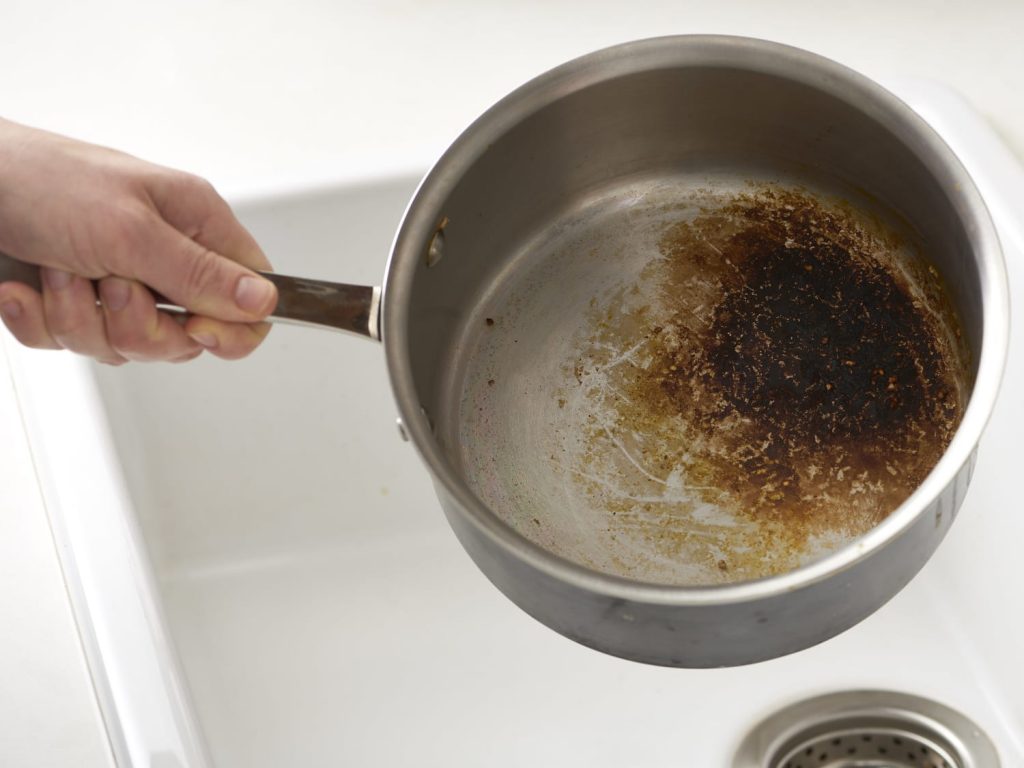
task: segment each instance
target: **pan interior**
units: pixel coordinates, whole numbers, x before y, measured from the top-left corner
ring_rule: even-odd
[[[465,321],[455,375],[454,457],[472,489],[503,521],[531,542],[588,568],[648,583],[704,585],[751,580],[789,571],[846,545],[885,518],[925,478],[952,437],[967,400],[968,361],[965,343],[941,280],[911,229],[850,188],[779,174],[741,175],[725,171],[620,181],[591,195],[519,246]]]

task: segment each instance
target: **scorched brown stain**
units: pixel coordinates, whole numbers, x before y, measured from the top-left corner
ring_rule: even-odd
[[[911,493],[940,458],[960,420],[964,404],[965,360],[956,340],[959,332],[937,275],[896,255],[901,244],[895,236],[868,231],[854,215],[797,190],[769,188],[732,198],[667,228],[658,245],[663,258],[651,266],[658,292],[651,302],[594,309],[596,329],[589,350],[571,364],[572,377],[581,385],[609,359],[608,349],[631,350],[626,363],[607,369],[608,387],[588,393],[611,407],[613,423],[593,424],[580,476],[609,471],[610,442],[640,468],[641,477],[622,459],[611,460],[612,475],[638,477],[621,483],[626,492],[602,499],[611,510],[609,534],[640,535],[662,556],[697,558],[726,580],[754,578],[787,570],[802,561],[811,540],[859,536],[883,519]],[[676,510],[648,499],[680,471],[695,497],[748,523],[743,531],[716,538],[698,525],[682,524]]]

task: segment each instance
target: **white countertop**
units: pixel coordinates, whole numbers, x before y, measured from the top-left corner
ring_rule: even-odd
[[[1024,156],[1024,47],[1018,42],[1024,23],[1024,3],[865,2],[823,4],[806,0],[617,3],[523,0],[513,4],[460,0],[384,0],[377,2],[194,0],[163,4],[117,0],[77,3],[65,0],[7,0],[0,11],[5,40],[0,49],[0,115],[106,144],[209,177],[231,198],[388,171],[423,169],[468,122],[507,91],[553,65],[596,48],[636,38],[673,33],[716,32],[766,37],[823,53],[879,79],[903,76],[927,77],[953,85],[987,116],[1011,147]],[[0,367],[0,463],[5,469],[0,492],[0,608],[6,630],[0,633],[0,763],[24,766],[76,765],[85,768],[112,765],[88,676],[6,372]]]
[[[422,169],[479,113],[511,89],[548,68],[590,50],[633,39],[666,34],[715,32],[765,37],[823,53],[876,78],[895,76],[932,77],[955,87],[992,120],[1013,149],[1024,155],[1024,46],[1020,46],[1024,4],[1007,0],[925,2],[780,0],[633,1],[520,0],[516,3],[473,0],[381,0],[377,2],[194,0],[160,3],[125,0],[7,0],[0,11],[0,24],[8,33],[0,50],[0,115],[108,144],[207,176],[229,196],[289,184],[379,172],[380,168]]]

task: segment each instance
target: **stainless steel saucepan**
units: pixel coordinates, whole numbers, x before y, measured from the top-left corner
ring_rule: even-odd
[[[996,398],[1008,337],[1008,291],[997,235],[972,180],[940,138],[908,107],[873,82],[829,60],[792,48],[749,38],[697,36],[652,39],[603,50],[560,66],[514,91],[468,127],[431,170],[415,194],[395,239],[382,290],[273,277],[282,295],[277,314],[381,338],[404,432],[429,468],[448,520],[465,549],[493,583],[527,613],[571,639],[610,654],[663,666],[710,667],[751,663],[804,649],[851,627],[894,596],[924,564],[947,532],[965,495],[981,433]]]

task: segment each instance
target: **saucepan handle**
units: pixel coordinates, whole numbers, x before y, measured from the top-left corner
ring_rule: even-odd
[[[381,291],[379,287],[344,284],[289,276],[261,271],[260,274],[274,283],[278,291],[278,302],[268,321],[316,326],[346,332],[379,340],[379,315]],[[0,282],[15,281],[23,283],[37,290],[41,290],[41,279],[39,267],[0,253]],[[185,309],[154,292],[159,307],[167,311],[185,313]]]

